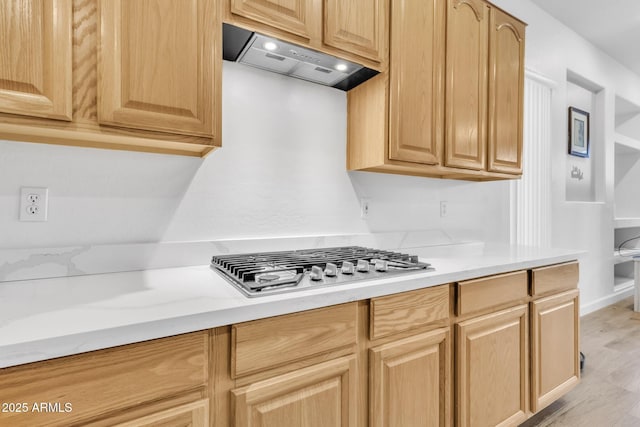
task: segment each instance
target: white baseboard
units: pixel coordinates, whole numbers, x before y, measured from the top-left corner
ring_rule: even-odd
[[[632,285],[620,290],[615,291],[608,295],[586,304],[580,306],[580,316],[583,316],[615,303],[630,296],[633,296],[634,294],[635,287]]]

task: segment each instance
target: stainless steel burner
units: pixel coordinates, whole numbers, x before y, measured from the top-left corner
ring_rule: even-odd
[[[246,295],[252,297],[347,283],[360,280],[372,279],[419,270],[433,270],[428,263],[419,262],[418,257],[401,253],[354,246],[290,251],[241,254],[218,256],[212,258],[211,266]]]

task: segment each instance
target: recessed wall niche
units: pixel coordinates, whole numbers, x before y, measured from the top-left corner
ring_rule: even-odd
[[[602,202],[604,198],[603,170],[604,166],[604,128],[603,124],[604,92],[602,87],[569,70],[567,73],[565,122],[568,136],[564,139],[566,158],[566,201],[577,202]],[[571,124],[569,120],[569,107],[574,107],[589,114],[587,133],[589,147],[587,158],[569,154],[569,128]]]

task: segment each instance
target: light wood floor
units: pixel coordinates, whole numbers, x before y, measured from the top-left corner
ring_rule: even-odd
[[[555,402],[520,426],[597,427],[640,427],[640,318],[633,311],[633,299],[629,298],[581,318],[581,348],[586,357],[581,383],[563,398]]]

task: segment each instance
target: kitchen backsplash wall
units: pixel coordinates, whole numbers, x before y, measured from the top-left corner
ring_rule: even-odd
[[[223,76],[223,148],[203,159],[175,156],[0,141],[0,249],[53,247],[100,244],[119,244],[166,241],[200,241],[224,239],[362,233],[408,230],[440,230],[452,240],[480,240],[509,242],[509,182],[477,183],[346,171],[346,93],[225,61]],[[49,187],[49,220],[42,223],[18,222],[20,186]],[[368,198],[370,210],[367,220],[361,218],[360,201]],[[441,218],[440,201],[446,201],[446,216]]]

